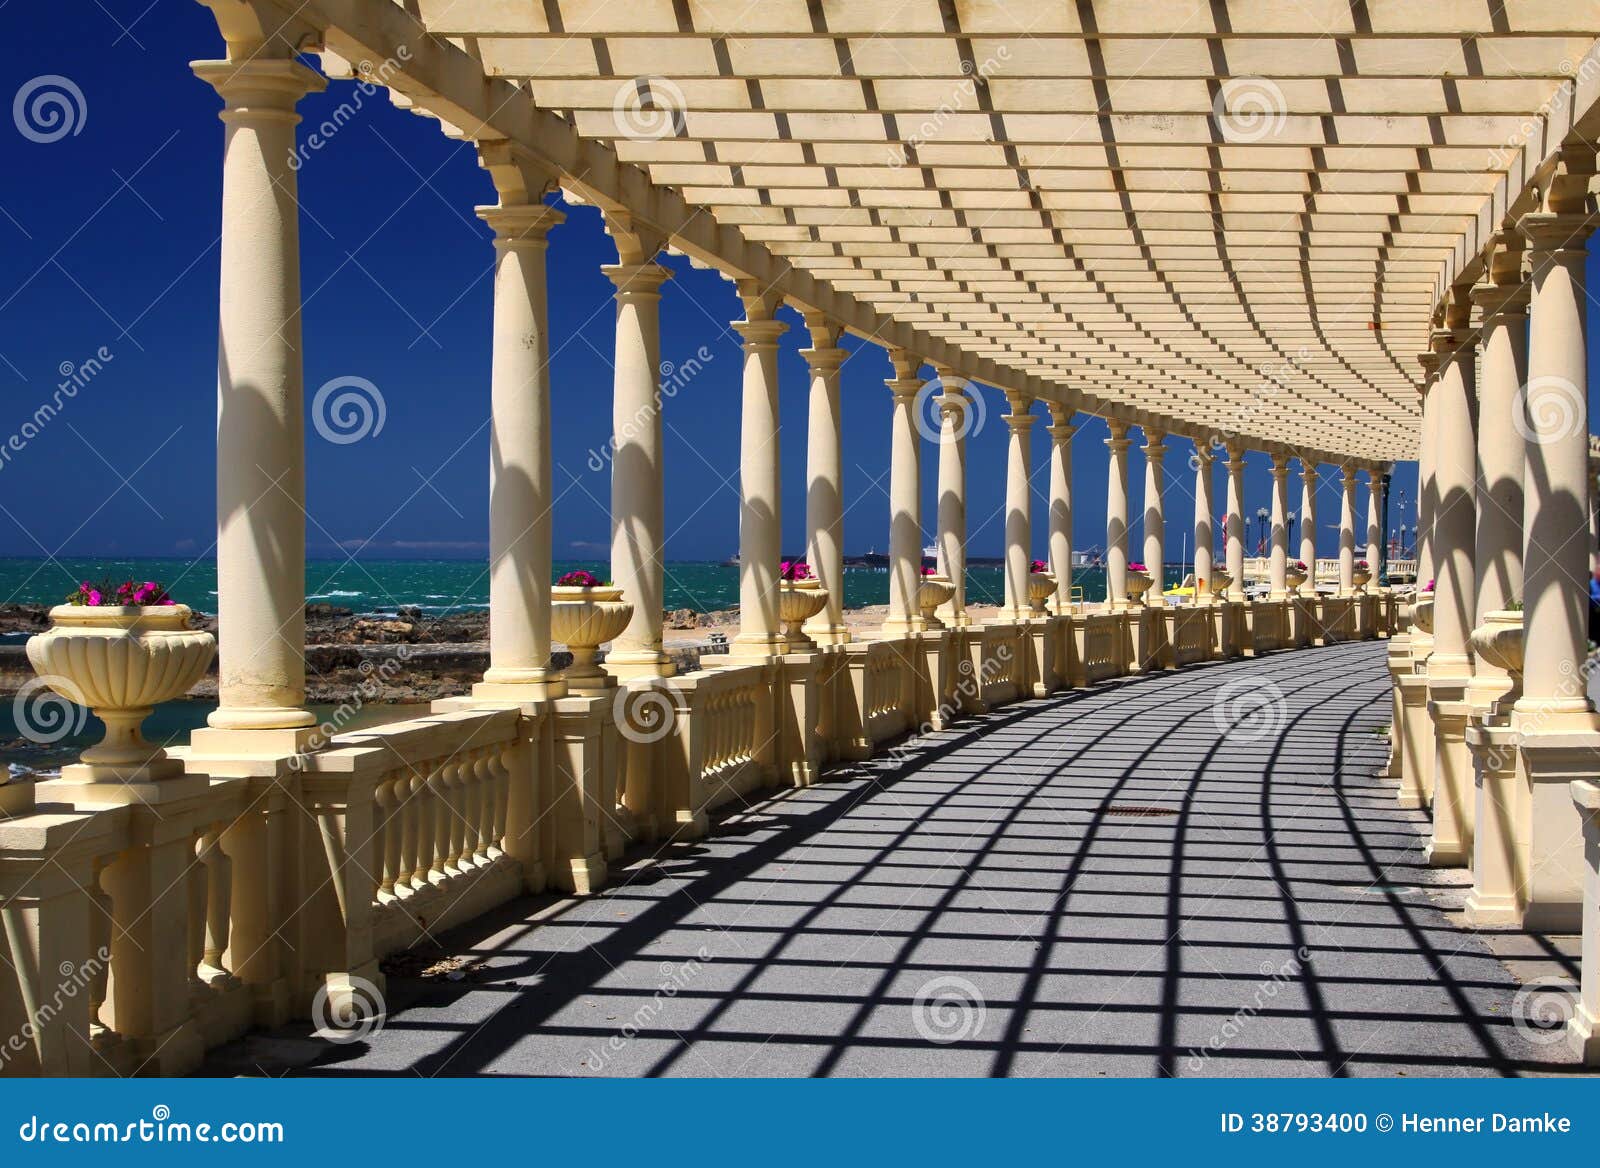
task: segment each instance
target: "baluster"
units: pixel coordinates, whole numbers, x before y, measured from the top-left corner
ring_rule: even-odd
[[[403,825],[398,816],[397,781],[394,775],[385,776],[376,786],[374,794],[377,810],[374,852],[380,866],[377,900],[379,904],[391,904],[397,899],[395,889],[396,882],[402,879]]]
[[[108,998],[111,969],[111,938],[114,922],[114,904],[103,884],[106,863],[102,861],[95,864],[92,881],[88,893],[96,911],[91,914],[91,941],[94,965],[90,988],[91,1040],[98,1041],[109,1036],[113,1028],[103,1015]]]
[[[429,775],[426,770],[412,767],[412,775],[407,784],[410,790],[414,828],[408,826],[408,835],[414,831],[415,847],[415,864],[410,881],[414,891],[421,893],[430,890],[434,861],[434,832],[435,800],[429,785]]]
[[[429,872],[429,880],[440,884],[458,873],[453,864],[452,833],[457,817],[451,799],[450,786],[453,776],[453,763],[449,759],[437,761],[430,765],[427,782],[432,798],[433,831],[432,838],[432,859]]]
[[[460,838],[457,865],[462,871],[469,871],[478,866],[478,855],[482,830],[482,807],[484,755],[480,748],[467,756],[458,769],[457,782],[461,814],[461,820],[458,830]]]
[[[491,861],[499,860],[506,854],[504,841],[508,816],[511,777],[516,760],[516,746],[508,742],[493,754],[493,803],[489,841],[486,851]]]
[[[184,873],[184,882],[187,895],[186,966],[191,994],[204,992],[206,987],[200,976],[200,966],[204,951],[208,892],[205,866],[201,857],[204,845],[204,833],[197,833],[191,838],[190,850],[191,860]]]
[[[222,824],[214,824],[201,839],[201,858],[204,868],[207,893],[205,916],[205,941],[201,959],[203,980],[212,983],[219,979],[232,983],[233,979],[224,964],[224,956],[228,948],[231,927],[232,861],[220,846]]]

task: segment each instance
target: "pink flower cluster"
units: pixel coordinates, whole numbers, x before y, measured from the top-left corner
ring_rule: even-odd
[[[1130,562],[1127,566],[1129,571],[1146,572],[1146,566],[1141,562]]]
[[[805,560],[785,560],[780,562],[780,580],[787,582],[796,582],[812,579],[814,574]]]
[[[555,585],[565,587],[580,587],[589,588],[602,586],[602,582],[592,573],[585,570],[575,570],[564,573],[556,579]]]
[[[148,581],[138,582],[130,580],[117,584],[109,580],[98,582],[82,581],[77,589],[65,598],[65,603],[86,606],[169,606],[175,603],[166,590],[158,581]]]
[[[1045,561],[1035,559],[1030,562],[1030,571],[1034,573],[1048,573],[1049,569],[1048,565]]]

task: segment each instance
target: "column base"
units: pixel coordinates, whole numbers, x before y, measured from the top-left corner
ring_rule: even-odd
[[[305,753],[323,741],[319,728],[312,724],[291,728],[230,728],[213,725],[195,730],[191,735],[185,756],[197,762],[211,757],[232,759],[294,756]],[[314,717],[307,711],[307,718]]]
[[[572,859],[565,869],[558,868],[559,876],[552,882],[561,890],[580,896],[587,896],[601,889],[605,885],[607,874],[607,862],[601,853],[597,852],[586,856]]]
[[[1522,908],[1513,897],[1481,896],[1475,891],[1468,896],[1465,904],[1463,921],[1470,928],[1486,931],[1495,930],[1517,931],[1522,927]]]
[[[491,671],[485,674],[485,680],[474,684],[471,691],[472,698],[480,701],[513,703],[517,704],[550,700],[566,696],[568,692],[566,678],[553,674],[542,680],[514,681],[503,681],[491,680]]]
[[[781,633],[756,633],[746,634],[742,633],[735,636],[729,645],[729,656],[735,658],[763,660],[782,656],[789,652],[787,638]]]
[[[673,659],[662,650],[617,651],[613,650],[607,654],[603,666],[606,672],[619,681],[624,681],[674,676],[678,669]]]
[[[256,731],[291,730],[316,726],[316,716],[309,711],[296,707],[261,707],[221,706],[207,717],[207,727],[223,730]]]
[[[886,638],[899,638],[927,631],[926,622],[920,616],[916,617],[887,617],[881,625],[881,633]]]
[[[1600,1020],[1590,1014],[1583,1004],[1579,1003],[1575,1015],[1568,1023],[1567,1032],[1568,1048],[1575,1054],[1580,1064],[1586,1066],[1600,1066]]]
[[[801,631],[819,645],[838,645],[851,643],[851,632],[848,626],[843,624],[825,624],[803,624]]]

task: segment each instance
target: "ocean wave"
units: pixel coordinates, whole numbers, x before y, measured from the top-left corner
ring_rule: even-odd
[[[340,590],[332,590],[324,592],[306,595],[306,600],[321,600],[335,598],[341,598],[358,597],[366,594],[362,591]]]

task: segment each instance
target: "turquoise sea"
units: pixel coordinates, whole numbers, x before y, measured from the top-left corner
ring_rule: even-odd
[[[487,561],[473,560],[330,559],[308,561],[306,576],[307,601],[329,603],[361,613],[391,613],[401,605],[414,605],[431,614],[488,608]],[[177,600],[201,611],[214,611],[216,602],[215,560],[166,558],[85,560],[77,559],[0,558],[0,603],[56,603],[82,580],[98,580],[106,577],[159,580]],[[664,608],[709,611],[738,606],[738,568],[710,562],[668,562]],[[845,571],[845,606],[851,608],[888,603],[888,575],[882,570],[856,569]],[[967,593],[971,602],[997,604],[1003,597],[1003,577],[999,567],[974,567],[967,573]],[[1077,571],[1075,581],[1090,602],[1105,599],[1104,573],[1096,567]],[[568,561],[557,564],[557,572],[582,568],[606,577],[607,564],[593,561]],[[1184,575],[1178,567],[1167,567],[1167,587]]]

